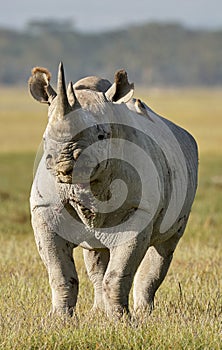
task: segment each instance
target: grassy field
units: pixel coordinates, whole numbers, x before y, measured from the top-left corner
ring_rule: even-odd
[[[74,251],[80,280],[80,290],[77,307],[77,318],[69,319],[52,319],[47,315],[50,309],[51,297],[46,272],[37,252],[30,224],[29,205],[29,197],[35,153],[47,121],[46,107],[34,102],[22,88],[8,90],[1,88],[0,93],[1,98],[0,111],[0,292],[0,349],[113,349],[162,349],[222,349],[222,299],[221,294],[222,262],[222,107],[222,90],[162,90],[138,91],[136,95],[141,97],[156,111],[188,129],[197,139],[200,151],[199,187],[187,229],[175,253],[174,259],[167,277],[157,293],[154,313],[136,325],[130,325],[126,322],[118,323],[108,321],[103,315],[92,315],[90,311],[93,300],[92,286],[88,280],[83,263],[81,249]]]

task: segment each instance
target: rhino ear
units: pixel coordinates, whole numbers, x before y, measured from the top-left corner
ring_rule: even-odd
[[[46,103],[50,104],[55,97],[56,97],[56,93],[53,89],[49,83],[51,78],[51,74],[50,73],[46,68],[40,67],[36,67],[32,69],[32,76],[30,77],[28,82],[29,90],[34,99],[42,103]]]
[[[107,91],[105,94],[106,98],[110,101],[117,103],[128,102],[132,97],[134,93],[134,85],[133,83],[129,83],[126,71],[123,69],[119,70],[115,73],[115,80],[113,84]]]

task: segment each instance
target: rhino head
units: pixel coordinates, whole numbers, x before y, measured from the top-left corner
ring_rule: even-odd
[[[92,149],[84,155],[84,152],[90,145],[99,144],[98,142],[112,137],[112,131],[109,121],[109,116],[112,112],[111,103],[120,103],[128,101],[133,96],[133,84],[129,84],[125,70],[115,72],[115,81],[112,86],[109,81],[95,77],[89,77],[81,80],[74,85],[71,81],[66,89],[65,78],[63,64],[60,63],[58,72],[57,89],[56,92],[50,84],[51,75],[48,70],[44,68],[37,67],[32,70],[32,75],[29,80],[29,89],[33,97],[39,102],[48,104],[48,123],[44,135],[44,151],[47,169],[55,176],[57,182],[69,184],[76,183],[83,183],[88,180],[90,174],[90,182],[99,177],[107,166],[107,162],[109,150],[101,145]],[[105,159],[100,163],[98,159]]]

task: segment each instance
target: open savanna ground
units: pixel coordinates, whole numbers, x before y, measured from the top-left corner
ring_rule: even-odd
[[[80,280],[80,290],[76,313],[78,317],[71,319],[58,319],[49,317],[51,298],[46,271],[37,252],[30,223],[29,204],[29,195],[33,174],[33,164],[38,146],[47,121],[47,107],[34,102],[23,88],[6,89],[0,88],[0,273],[0,349],[113,349],[163,349],[222,349],[222,293],[221,289],[222,269],[222,105],[222,89],[210,90],[197,89],[183,90],[138,90],[135,95],[146,101],[151,108],[189,130],[197,139],[200,151],[199,187],[187,229],[177,248],[168,275],[156,294],[155,309],[152,315],[135,323],[108,321],[104,315],[92,315],[90,309],[93,302],[93,292],[84,267],[81,251],[78,247],[74,253]]]

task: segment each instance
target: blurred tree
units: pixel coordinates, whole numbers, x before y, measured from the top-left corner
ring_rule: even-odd
[[[128,72],[130,81],[146,86],[183,86],[204,85],[213,86],[222,85],[222,31],[193,30],[185,28],[178,23],[168,23],[164,24],[152,23],[127,28],[123,30],[119,30],[102,33],[89,34],[76,31],[72,21],[67,19],[63,21],[52,20],[36,21],[30,21],[24,32],[17,32],[12,30],[0,29],[0,84],[12,84],[25,83],[29,76],[32,66],[44,66],[51,70],[55,78],[58,64],[60,60],[64,61],[67,74],[70,79],[77,80],[87,75],[99,75],[112,80],[116,69],[125,68]]]
[[[74,23],[71,19],[59,20],[51,19],[48,19],[44,20],[33,20],[29,22],[28,23],[26,27],[26,31],[34,35],[38,35],[46,33],[60,33],[73,32],[74,30]]]

